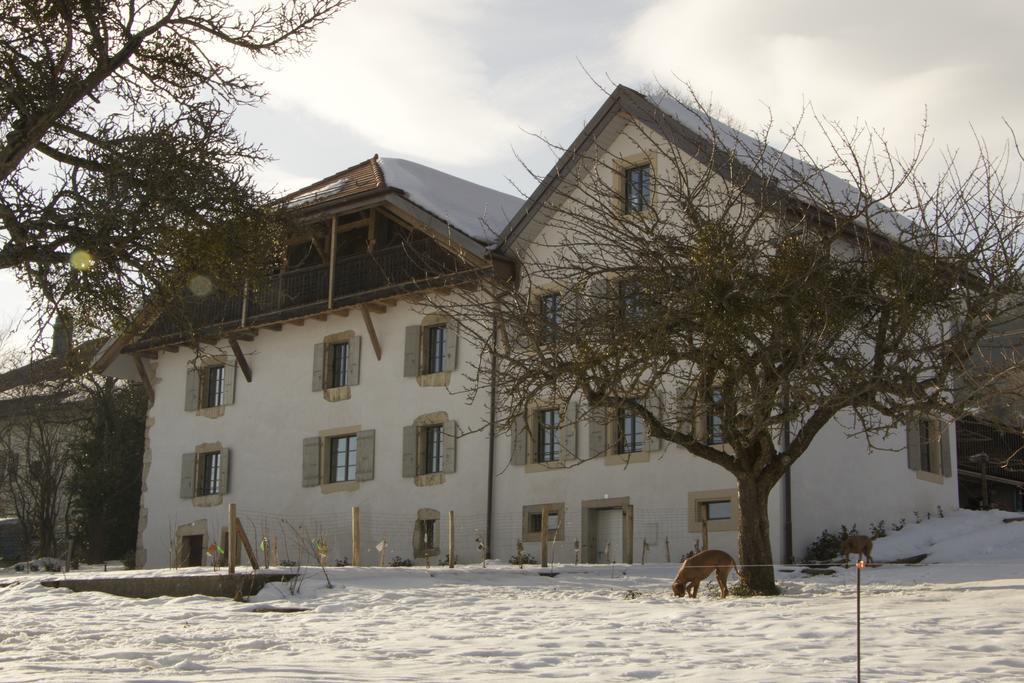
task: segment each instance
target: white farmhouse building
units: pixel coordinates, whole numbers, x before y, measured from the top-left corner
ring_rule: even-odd
[[[463,392],[474,384],[476,351],[460,336],[458,322],[425,308],[423,296],[514,274],[516,248],[543,241],[545,218],[539,207],[557,183],[571,182],[571,152],[597,142],[630,173],[629,159],[641,159],[629,127],[639,125],[658,105],[628,88],[617,87],[565,156],[525,204],[515,198],[408,161],[373,158],[284,198],[303,227],[290,243],[283,269],[238,297],[210,295],[191,301],[191,331],[166,315],[137,338],[115,340],[96,361],[109,374],[144,379],[152,389],[137,554],[139,567],[208,563],[206,548],[226,534],[228,502],[234,502],[250,536],[275,547],[278,560],[298,560],[318,538],[328,546],[329,563],[351,558],[351,509],[358,506],[362,563],[377,562],[376,545],[386,540],[386,554],[407,558],[446,554],[448,511],[456,516],[455,552],[461,561],[477,560],[481,543],[502,560],[517,553],[517,541],[536,556],[542,527],[548,526],[555,561],[627,562],[676,560],[698,542],[736,551],[736,483],[728,473],[677,448],[647,438],[625,458],[615,452],[606,428],[564,420],[556,447],[492,431],[489,392]],[[879,451],[835,425],[821,433],[770,503],[773,546],[779,554],[789,547],[798,558],[822,529],[905,517],[958,504],[947,426],[932,422],[927,434],[898,434]],[[559,460],[559,452],[599,455],[568,469]],[[527,416],[541,431],[546,412],[539,408]]]

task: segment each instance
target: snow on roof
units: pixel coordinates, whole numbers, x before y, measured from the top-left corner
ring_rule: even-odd
[[[717,138],[720,143],[736,154],[739,160],[760,174],[770,174],[778,183],[781,189],[812,205],[826,210],[837,208],[855,216],[858,223],[866,226],[865,213],[869,217],[874,228],[893,238],[906,235],[913,225],[912,221],[879,202],[869,201],[865,211],[865,199],[857,188],[847,181],[823,169],[811,165],[764,143],[712,117],[694,110],[665,93],[645,95],[645,99],[690,130],[705,138]]]
[[[330,183],[292,197],[287,202],[288,208],[297,208],[301,206],[315,202],[326,197],[337,193],[347,184],[348,179],[343,177]]]
[[[379,158],[378,163],[383,172],[386,185],[404,191],[409,200],[444,220],[450,225],[476,240],[489,244],[493,244],[524,202],[522,198],[509,195],[408,160],[392,158]]]

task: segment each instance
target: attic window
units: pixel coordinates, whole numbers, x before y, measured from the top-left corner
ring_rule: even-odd
[[[624,204],[626,213],[635,213],[640,212],[649,207],[651,202],[651,164],[645,164],[625,169],[625,200]]]

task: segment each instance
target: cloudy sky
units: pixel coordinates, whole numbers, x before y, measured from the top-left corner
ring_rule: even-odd
[[[937,147],[973,147],[973,130],[996,142],[1007,137],[1002,118],[1024,132],[1024,91],[1019,86],[1024,44],[1018,37],[1024,18],[1024,3],[977,0],[970,3],[942,0],[832,2],[819,0],[617,0],[358,0],[323,30],[312,54],[261,73],[271,94],[264,106],[239,113],[237,123],[252,139],[262,142],[278,160],[260,173],[266,186],[286,191],[377,154],[412,159],[499,189],[533,188],[517,157],[542,174],[552,163],[551,153],[530,134],[540,133],[558,142],[569,142],[605,97],[587,74],[606,85],[687,81],[750,128],[764,123],[769,106],[776,121],[792,123],[806,100],[822,113],[849,125],[862,119],[881,129],[898,148],[908,149],[927,109],[930,138]],[[0,320],[20,318],[26,303],[23,292],[6,273],[0,273]]]

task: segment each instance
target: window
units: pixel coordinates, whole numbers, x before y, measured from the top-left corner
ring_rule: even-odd
[[[619,409],[616,422],[617,430],[617,453],[623,454],[641,452],[644,447],[644,427],[642,419],[636,414],[627,409]]]
[[[542,533],[546,526],[548,539],[552,541],[562,541],[565,537],[562,522],[564,511],[564,504],[560,503],[537,504],[523,507],[523,531],[522,540],[528,542],[541,541]]]
[[[441,325],[434,325],[427,328],[426,343],[426,350],[425,359],[426,363],[425,372],[429,374],[444,372],[444,361],[447,339],[447,326],[443,324]]]
[[[422,547],[426,550],[428,550],[436,548],[435,541],[435,536],[437,520],[435,519],[426,519],[420,520],[422,537]]]
[[[225,368],[223,365],[205,366],[201,371],[202,387],[202,398],[200,408],[206,408],[215,407],[224,405],[225,391]]]
[[[635,282],[631,280],[623,280],[618,283],[619,293],[619,298],[622,317],[627,320],[636,320],[643,316],[643,305],[642,296],[639,285]]]
[[[701,501],[702,521],[719,521],[731,519],[731,500]]]
[[[723,406],[723,397],[720,389],[714,388],[708,392],[706,420],[706,442],[711,445],[724,444],[723,427],[723,418],[722,414]]]
[[[423,431],[424,439],[424,474],[433,474],[443,472],[443,458],[444,454],[443,445],[443,427],[440,425],[431,426],[425,427]]]
[[[932,472],[933,457],[931,437],[931,420],[919,420],[920,469],[927,472]]]
[[[562,322],[561,313],[561,294],[557,293],[549,293],[540,297],[540,311],[543,322],[546,328],[544,334],[545,339],[549,342],[553,340]]]
[[[349,346],[348,342],[330,344],[328,352],[330,355],[328,360],[330,371],[328,378],[328,388],[341,387],[346,386],[348,382]]]
[[[650,206],[651,200],[651,164],[646,164],[625,169],[625,213],[632,213],[640,212]]]
[[[330,483],[355,481],[357,468],[357,435],[333,437],[329,439],[330,458],[329,481]]]
[[[560,420],[559,410],[554,409],[544,409],[537,412],[538,423],[537,438],[537,462],[553,462],[560,459],[560,440],[559,436]]]
[[[221,458],[221,451],[215,451],[199,454],[199,481],[197,482],[196,495],[201,496],[214,495],[220,493]]]

